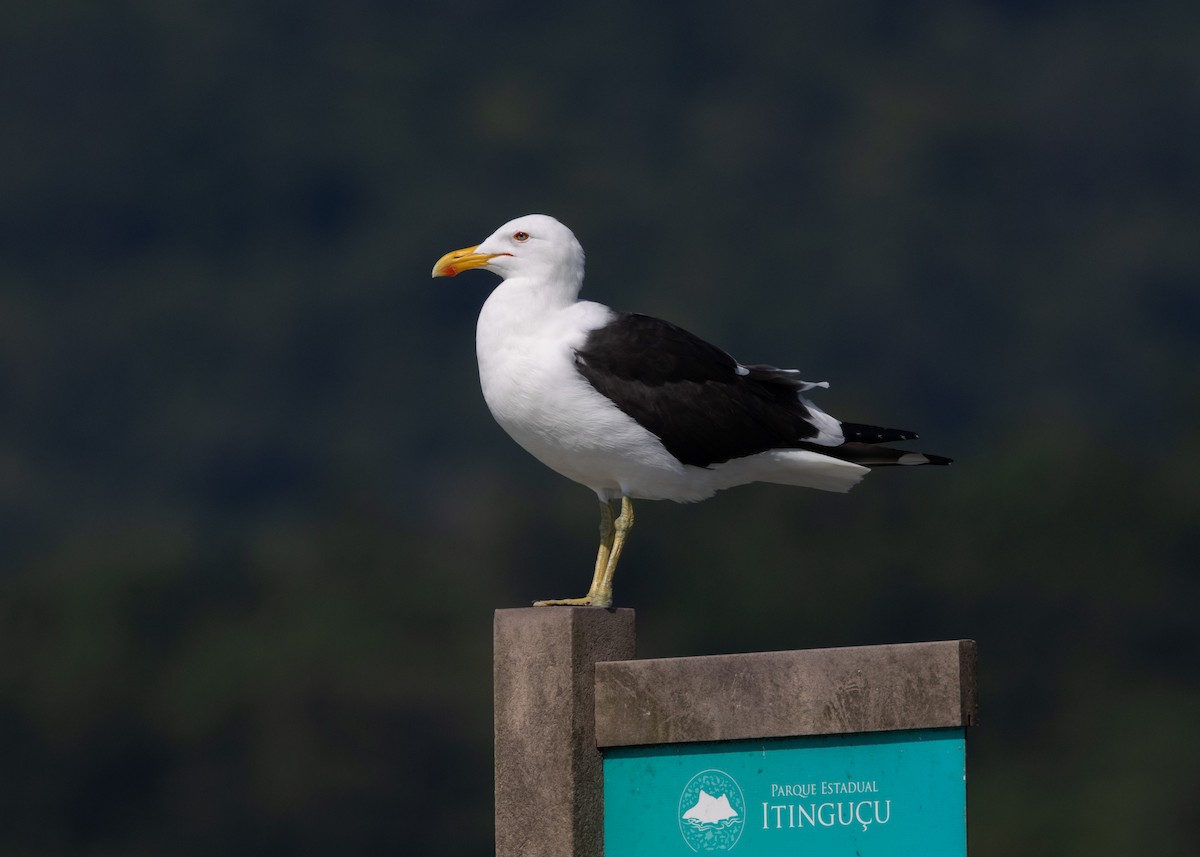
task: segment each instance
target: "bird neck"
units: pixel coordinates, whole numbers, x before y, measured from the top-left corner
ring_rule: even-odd
[[[511,307],[527,317],[534,317],[558,311],[576,303],[582,286],[582,273],[557,272],[551,276],[534,277],[520,276],[508,278],[495,289],[489,299],[489,303],[493,302]]]

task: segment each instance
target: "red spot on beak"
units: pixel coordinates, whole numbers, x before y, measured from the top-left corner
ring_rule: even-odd
[[[459,272],[458,269],[452,266],[448,266],[443,269],[442,273],[447,276],[452,277],[456,276]]]

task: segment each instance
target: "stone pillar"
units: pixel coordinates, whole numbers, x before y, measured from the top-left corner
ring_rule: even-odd
[[[595,664],[600,661],[627,660],[634,656],[634,610],[564,607],[496,610],[494,624],[494,694],[496,837],[496,857],[603,857],[603,784],[602,759],[595,738]]]

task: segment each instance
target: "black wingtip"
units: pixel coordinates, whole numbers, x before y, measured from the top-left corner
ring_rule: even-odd
[[[842,422],[841,427],[844,438],[848,442],[873,444],[902,442],[918,439],[918,434],[911,431],[887,428],[866,424]]]

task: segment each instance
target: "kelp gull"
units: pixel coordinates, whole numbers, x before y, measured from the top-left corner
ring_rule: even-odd
[[[452,276],[473,268],[487,268],[503,278],[479,312],[476,339],[482,393],[497,422],[525,449],[551,469],[596,491],[601,505],[601,541],[592,582],[586,597],[534,602],[538,605],[612,606],[612,578],[633,519],[632,498],[693,502],[726,488],[758,481],[846,492],[876,466],[950,464],[949,458],[894,449],[879,444],[916,439],[913,432],[839,421],[801,395],[828,383],[802,381],[797,370],[739,363],[727,353],[667,321],[578,299],[584,276],[584,252],[571,230],[550,216],[529,215],[508,222],[481,244],[448,253],[433,266],[433,277]],[[620,499],[620,513],[614,516],[612,502]]]

